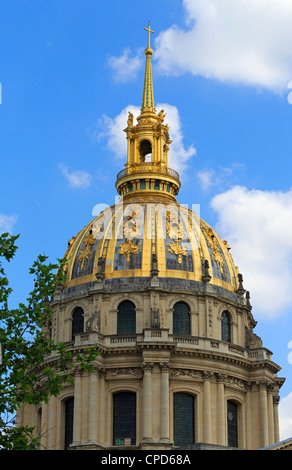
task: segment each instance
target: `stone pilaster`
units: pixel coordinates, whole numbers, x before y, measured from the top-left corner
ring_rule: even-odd
[[[169,371],[169,363],[160,363],[161,375],[161,433],[160,438],[161,442],[170,442],[169,429]]]
[[[203,433],[204,443],[211,443],[211,383],[212,373],[204,370],[203,375],[203,381],[204,379],[203,388]]]
[[[142,403],[143,429],[142,442],[148,442],[152,441],[152,373],[153,363],[144,363],[143,368],[143,403]]]
[[[81,443],[81,439],[82,407],[82,377],[83,371],[78,368],[75,369],[74,388],[74,420],[73,437],[73,441],[72,445],[77,446]]]

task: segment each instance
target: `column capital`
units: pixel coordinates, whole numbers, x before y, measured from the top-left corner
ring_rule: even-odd
[[[146,373],[144,372],[149,372],[151,373],[153,369],[154,363],[152,362],[144,362],[142,365],[143,372]]]
[[[170,367],[169,363],[165,362],[161,362],[160,364],[159,362],[159,366],[162,373],[169,373]]]
[[[214,375],[214,373],[210,371],[203,371],[202,373],[202,377],[204,381],[209,381],[211,380],[213,375]]]
[[[226,383],[227,377],[228,377],[227,374],[221,373],[217,373],[216,374],[215,373],[216,377],[218,383],[224,383],[222,384]]]

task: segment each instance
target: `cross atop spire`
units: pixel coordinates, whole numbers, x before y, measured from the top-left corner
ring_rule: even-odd
[[[148,33],[148,46],[145,50],[146,60],[145,72],[143,92],[142,105],[142,112],[147,111],[155,112],[154,98],[153,85],[152,71],[151,58],[153,51],[150,46],[150,33],[155,33],[150,28],[150,21],[148,28],[144,28]]]
[[[150,50],[150,33],[154,33],[155,32],[151,30],[150,27],[150,21],[148,27],[149,28],[144,28],[144,30],[148,31],[148,47]]]

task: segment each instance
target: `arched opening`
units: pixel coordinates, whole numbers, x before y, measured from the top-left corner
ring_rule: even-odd
[[[73,440],[73,428],[74,408],[74,398],[72,397],[65,401],[65,411],[64,440],[64,446],[65,450],[72,444]]]
[[[140,152],[140,158],[141,162],[151,162],[152,158],[152,145],[150,141],[145,139],[140,142],[139,150]]]
[[[221,316],[221,337],[222,341],[231,342],[231,325],[230,314],[226,311],[224,311]]]
[[[83,333],[84,331],[84,312],[82,308],[80,307],[78,307],[74,310],[72,318],[72,340],[74,340],[76,334]]]
[[[175,446],[181,446],[190,445],[194,443],[195,433],[194,418],[194,396],[190,394],[186,393],[175,393],[173,396],[173,438]]]
[[[174,335],[178,335],[187,336],[191,334],[190,321],[190,314],[188,305],[183,302],[178,302],[174,305],[173,312],[173,333]]]
[[[130,334],[136,334],[136,315],[135,306],[133,302],[126,300],[119,304],[117,316],[117,335]]]
[[[113,445],[136,445],[136,393],[132,392],[119,392],[113,395]]]
[[[235,402],[228,400],[227,403],[227,426],[228,442],[228,446],[231,447],[238,447],[238,406]]]

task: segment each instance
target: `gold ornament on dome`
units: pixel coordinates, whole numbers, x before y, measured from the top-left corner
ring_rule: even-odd
[[[212,259],[219,265],[220,271],[223,275],[223,268],[225,263],[224,260],[222,253],[221,253],[219,244],[217,240],[211,227],[207,226],[202,220],[200,221],[201,227],[205,235],[207,242],[210,247],[212,251]]]
[[[126,256],[126,262],[130,262],[130,255],[133,254],[137,254],[139,251],[140,247],[140,243],[139,242],[136,246],[131,240],[126,240],[123,244],[119,244],[120,247],[119,252],[121,255]]]
[[[119,244],[120,249],[118,251],[122,256],[126,256],[126,262],[130,262],[130,255],[139,253],[141,243],[134,243],[133,240],[136,240],[138,236],[141,236],[141,232],[140,229],[142,224],[141,219],[141,208],[136,208],[138,209],[133,210],[131,214],[126,217],[123,223],[123,238],[126,240],[121,244]]]
[[[171,238],[174,240],[166,245],[169,247],[168,251],[172,254],[176,255],[178,263],[181,264],[182,262],[182,256],[187,256],[188,254],[186,250],[185,246],[181,245],[181,240],[183,239],[185,232],[179,219],[177,214],[172,211],[167,211],[166,216],[166,232],[167,238]]]
[[[95,243],[95,238],[92,234],[91,228],[85,238],[83,248],[81,249],[79,254],[77,258],[78,261],[81,261],[81,264],[80,269],[83,270],[84,268],[84,264],[86,260],[90,259],[93,249],[92,251],[93,246]]]

